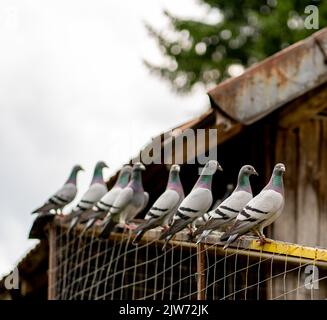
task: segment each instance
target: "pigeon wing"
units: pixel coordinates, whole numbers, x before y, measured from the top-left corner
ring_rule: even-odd
[[[262,192],[251,200],[238,215],[234,224],[228,233],[229,235],[236,234],[243,234],[247,232],[257,225],[268,219],[282,208],[284,200],[281,194],[273,190],[263,190]]]

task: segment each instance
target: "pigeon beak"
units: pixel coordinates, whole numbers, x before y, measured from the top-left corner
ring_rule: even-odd
[[[280,170],[283,172],[287,171],[286,170],[285,166],[281,166]]]
[[[255,169],[253,173],[253,174],[257,176],[259,176],[259,175]]]
[[[223,169],[219,163],[217,168],[219,171],[223,171]]]
[[[145,171],[146,169],[144,165],[142,163],[139,168],[141,169],[139,170]]]
[[[180,172],[180,166],[176,165],[175,165],[173,169],[174,171],[179,172]]]

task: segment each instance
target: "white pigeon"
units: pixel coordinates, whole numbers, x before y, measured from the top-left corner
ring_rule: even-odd
[[[141,172],[145,170],[144,165],[138,162],[133,166],[131,179],[127,186],[121,191],[119,195],[115,200],[113,205],[110,209],[108,214],[104,221],[103,226],[99,238],[108,238],[110,234],[117,224],[122,224],[129,228],[131,227],[128,224],[133,218],[145,208],[149,200],[149,196],[147,192],[144,192],[142,181],[142,176]]]
[[[254,174],[254,175],[258,175],[256,171],[253,166],[249,165],[245,165],[240,169],[238,177],[237,185],[234,191],[222,202],[214,209],[209,212],[209,219],[206,224],[198,228],[193,235],[194,236],[201,234],[197,242],[198,243],[205,239],[213,230],[225,228],[227,226],[232,222],[244,207],[253,197],[252,190],[249,177]]]
[[[191,191],[187,196],[182,202],[179,207],[174,217],[173,222],[169,229],[160,236],[159,240],[165,239],[165,243],[163,249],[169,241],[175,234],[183,229],[190,224],[197,218],[201,216],[211,207],[213,199],[212,194],[211,188],[212,184],[212,180],[214,173],[218,170],[223,171],[217,160],[209,160],[203,169],[199,178]]]
[[[103,195],[107,192],[107,187],[103,179],[103,168],[109,168],[103,161],[99,161],[96,165],[94,171],[93,177],[89,188],[84,194],[79,202],[69,215],[66,216],[66,220],[70,221],[70,225],[68,231],[75,227],[78,222],[80,217],[84,212],[92,207],[95,203],[101,199]]]
[[[77,175],[79,171],[83,171],[83,168],[79,165],[75,165],[72,170],[70,174],[68,179],[62,187],[61,189],[60,189],[45,202],[46,203],[32,212],[33,213],[39,213],[43,214],[48,213],[52,210],[61,210],[68,204],[73,201],[77,193],[77,189],[76,185]]]
[[[230,196],[234,189],[234,187],[232,184],[228,184],[226,188],[226,191],[222,198],[217,200],[212,207],[212,210],[217,208],[219,204]],[[198,228],[205,225],[211,217],[210,217],[208,212],[206,213],[204,213],[204,215],[196,219],[193,224],[196,228]]]
[[[238,238],[250,231],[251,231],[258,235],[261,245],[267,242],[263,233],[263,229],[275,221],[281,215],[284,205],[284,194],[283,175],[285,171],[285,164],[279,163],[275,165],[270,181],[262,191],[258,195],[248,202],[242,211],[238,215],[231,229],[221,236],[221,241],[227,241],[223,249],[225,249]]]
[[[112,188],[90,209],[83,213],[80,219],[81,224],[82,223],[86,222],[86,225],[83,231],[83,234],[87,230],[93,226],[97,219],[104,219],[110,209],[113,205],[115,200],[121,192],[127,185],[129,181],[132,169],[131,165],[125,165],[120,171],[116,182]]]
[[[181,202],[184,198],[184,194],[183,187],[181,183],[179,175],[180,169],[179,165],[176,164],[171,167],[168,181],[166,189],[161,195],[155,202],[147,213],[145,217],[146,221],[138,226],[134,231],[136,235],[133,241],[134,244],[138,243],[141,239],[145,232],[156,227],[161,226],[168,229],[168,223],[172,216],[176,213],[177,209]]]

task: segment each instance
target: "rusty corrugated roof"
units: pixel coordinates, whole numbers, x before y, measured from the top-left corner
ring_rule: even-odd
[[[221,113],[242,124],[251,124],[267,115],[288,102],[322,84],[327,81],[327,66],[326,62],[327,52],[327,27],[305,39],[294,44],[246,70],[241,76],[229,79],[221,83],[208,92],[213,108],[218,109]]]

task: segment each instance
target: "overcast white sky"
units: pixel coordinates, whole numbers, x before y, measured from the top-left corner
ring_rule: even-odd
[[[147,58],[154,62],[160,62],[160,55],[155,43],[148,35],[143,25],[144,20],[163,28],[167,23],[161,12],[164,8],[184,16],[207,17],[207,9],[199,6],[194,0],[137,0],[87,0],[1,0],[0,5],[0,104],[1,108],[0,129],[0,175],[1,179],[0,190],[1,215],[0,234],[0,275],[9,271],[37,241],[26,240],[33,218],[29,213],[61,186],[73,165],[79,162],[86,170],[78,180],[81,192],[87,188],[95,162],[100,159],[106,161],[111,168],[106,175],[110,175],[140,149],[152,136],[186,121],[202,113],[209,104],[204,89],[200,89],[184,98],[172,93],[167,83],[149,74],[142,63],[142,58]]]

